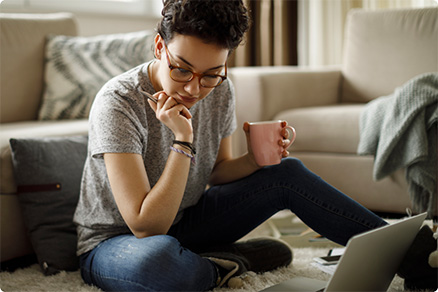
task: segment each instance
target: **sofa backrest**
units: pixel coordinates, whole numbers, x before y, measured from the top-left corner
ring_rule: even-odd
[[[30,120],[36,120],[43,92],[44,62],[44,52],[46,37],[48,34],[77,35],[77,25],[74,16],[68,13],[36,14],[14,14],[0,13],[0,62],[1,66],[0,77],[0,123],[5,123]]]
[[[428,72],[438,72],[438,8],[424,8],[420,9],[365,10],[355,9],[348,13],[344,42],[344,56],[342,72],[343,76],[343,82],[341,90],[341,102],[367,102],[377,97],[387,95],[393,92],[395,88],[417,75]]]

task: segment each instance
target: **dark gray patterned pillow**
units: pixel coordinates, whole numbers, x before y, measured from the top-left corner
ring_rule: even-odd
[[[51,275],[63,270],[72,271],[79,269],[79,262],[76,252],[77,241],[76,228],[73,222],[73,217],[79,196],[82,173],[87,153],[88,136],[75,136],[71,137],[54,137],[40,138],[10,139],[15,178],[18,190],[18,196],[23,213],[24,220],[34,250],[44,275]]]
[[[121,34],[104,35],[89,37],[49,36],[46,47],[45,82],[45,90],[39,114],[39,120],[79,119],[88,117],[89,111],[96,94],[109,79],[124,72],[153,58],[153,45],[155,33],[151,30]]]

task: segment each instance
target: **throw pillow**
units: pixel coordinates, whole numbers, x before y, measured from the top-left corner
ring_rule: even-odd
[[[52,275],[62,270],[73,271],[79,268],[78,259],[76,252],[77,241],[76,228],[73,222],[73,217],[79,196],[82,173],[87,153],[87,144],[88,140],[86,136],[76,136],[72,137],[59,137],[27,139],[10,139],[15,178],[18,190],[19,201],[23,211],[24,221],[30,237],[31,242],[44,275]]]
[[[88,117],[90,108],[96,94],[105,83],[113,77],[122,73],[153,58],[153,46],[155,33],[151,31],[136,32],[122,34],[104,35],[89,37],[49,36],[46,46],[45,81],[45,88],[39,114],[39,120],[79,119]]]

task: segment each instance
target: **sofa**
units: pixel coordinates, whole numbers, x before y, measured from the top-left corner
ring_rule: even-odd
[[[357,156],[359,134],[358,126],[360,114],[366,103],[380,96],[388,94],[414,76],[425,72],[438,71],[438,8],[380,11],[352,10],[348,17],[345,39],[345,56],[342,66],[318,68],[307,68],[294,66],[230,68],[229,75],[235,86],[238,125],[242,125],[244,121],[254,121],[284,119],[297,129],[297,139],[290,149],[290,155],[299,158],[311,169],[332,184],[373,211],[393,213],[403,213],[411,204],[403,169],[380,181],[374,181],[372,177],[373,156]],[[35,253],[27,235],[14,176],[10,144],[10,138],[32,138],[86,135],[88,126],[85,114],[61,118],[45,119],[40,116],[43,99],[51,85],[48,81],[47,50],[48,35],[78,36],[77,25],[74,15],[67,13],[46,14],[0,14],[1,103],[0,128],[1,166],[0,181],[1,250],[0,257],[2,263]],[[243,133],[240,129],[233,136],[233,151],[236,156],[245,152],[246,142]],[[153,33],[149,32],[148,40],[151,45]]]
[[[387,96],[416,76],[429,72],[438,72],[438,7],[422,9],[367,10],[353,9],[348,14],[344,36],[343,61],[341,65],[310,68],[291,66],[247,68],[233,68],[230,72],[230,77],[234,82],[237,98],[237,112],[238,124],[248,121],[271,120],[285,120],[296,129],[297,138],[289,150],[291,156],[299,158],[309,168],[331,184],[368,208],[379,213],[406,214],[406,208],[413,208],[403,167],[383,179],[377,180],[373,176],[374,155],[357,155],[360,138],[359,124],[361,115],[369,102],[383,96]],[[244,135],[240,132],[236,132],[235,154],[245,152]],[[435,198],[437,190],[435,179]]]

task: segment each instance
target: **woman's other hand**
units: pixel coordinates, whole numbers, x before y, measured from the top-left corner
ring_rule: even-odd
[[[284,137],[278,141],[279,146],[283,147],[282,156],[283,157],[288,157],[289,153],[286,147],[290,142],[289,138],[289,134],[290,135],[288,131],[285,127],[287,126],[287,122],[283,120],[281,124],[282,128],[281,135]],[[255,163],[255,160],[254,155],[251,147],[250,136],[250,124],[246,121],[243,126],[243,129],[246,135],[248,154],[251,156]]]

